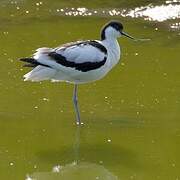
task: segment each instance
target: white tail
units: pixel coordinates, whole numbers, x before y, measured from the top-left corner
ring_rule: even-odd
[[[31,71],[28,73],[24,75],[24,79],[25,77],[24,81],[36,81],[36,82],[45,80],[49,80],[53,78],[53,75],[54,77],[57,71],[54,69],[42,66],[38,66],[36,67]]]

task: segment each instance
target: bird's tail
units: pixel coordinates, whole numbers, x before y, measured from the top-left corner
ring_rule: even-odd
[[[31,71],[24,75],[24,79],[25,77],[24,81],[32,81],[36,82],[45,80],[49,80],[53,79],[53,78],[57,72],[55,69],[50,68],[39,65],[36,67]]]
[[[34,67],[34,69],[26,74],[24,76],[24,81],[38,81],[49,80],[53,78],[54,75],[55,77],[56,71],[56,70],[51,68],[50,66],[46,65],[43,64],[37,61],[35,60],[37,59],[31,58],[23,58],[19,60],[24,62],[28,63],[23,66],[28,67]]]
[[[32,58],[22,58],[19,60],[24,62],[28,63],[23,66],[26,67],[35,67],[39,65],[47,67],[51,67],[50,66],[43,64],[37,61],[36,59]]]

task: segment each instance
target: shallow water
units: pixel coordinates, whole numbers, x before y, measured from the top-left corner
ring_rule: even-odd
[[[153,16],[147,17],[147,10],[139,11],[137,16],[130,16],[130,12],[135,11],[141,7],[156,7],[166,6],[170,4],[174,7],[180,4],[174,1],[159,1],[155,3],[144,1],[99,1],[52,1],[19,1],[0,1],[0,47],[1,51],[0,56],[1,63],[0,70],[0,163],[0,179],[7,180],[18,180],[27,178],[44,179],[90,179],[153,180],[180,180],[180,120],[180,113],[179,108],[180,104],[179,51],[180,45],[179,18],[176,14],[168,19],[166,15],[162,21],[151,17],[158,17],[153,10]],[[44,82],[40,83],[23,82],[22,75],[30,70],[22,67],[22,63],[17,60],[18,58],[31,55],[34,49],[43,46],[54,47],[63,43],[80,39],[98,39],[101,26],[111,19],[120,20],[124,25],[124,31],[136,37],[143,38],[151,38],[150,42],[134,42],[123,37],[119,40],[122,50],[121,63],[117,66],[103,79],[94,83],[79,86],[79,101],[81,109],[81,114],[84,124],[80,129],[76,127],[75,123],[73,107],[71,100],[73,86],[69,84]],[[118,15],[109,13],[115,9]],[[76,16],[70,11],[79,12]],[[52,171],[53,167],[56,172]]]

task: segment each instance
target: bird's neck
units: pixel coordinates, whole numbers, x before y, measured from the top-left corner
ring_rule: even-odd
[[[118,42],[116,38],[106,38],[108,39],[104,39],[102,42],[107,48],[108,49],[108,53],[111,57],[110,60],[111,58],[111,63],[112,67],[117,64],[120,58],[120,47]]]
[[[108,47],[109,50],[113,51],[118,53],[120,50],[119,44],[116,38],[112,37],[111,38],[107,38],[102,41],[103,44]]]
[[[117,38],[113,37],[110,37],[106,38],[102,41],[105,42],[108,44],[112,44],[113,45],[118,43],[117,40]]]

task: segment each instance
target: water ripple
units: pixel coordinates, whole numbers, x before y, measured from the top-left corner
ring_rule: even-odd
[[[55,9],[51,7],[47,6],[43,2],[39,2],[33,3],[33,7],[30,9],[25,8],[19,3],[18,2],[22,0],[17,1],[11,1],[11,8],[13,7],[15,9],[11,9],[11,13],[10,12],[9,18],[15,18],[18,19],[18,17],[24,15],[24,17],[32,17],[37,16],[37,17],[53,15],[62,16],[69,16],[74,17],[79,16],[88,17],[86,16],[99,17],[117,17],[117,18],[121,17],[140,18],[149,21],[161,22],[168,21],[169,27],[172,29],[179,30],[180,28],[180,23],[176,21],[180,18],[180,0],[167,0],[162,4],[158,5],[154,3],[148,4],[150,5],[136,7],[132,8],[104,8],[90,9],[86,7],[76,7],[78,8],[73,7],[57,8]],[[2,4],[5,10],[9,6],[6,4]],[[5,11],[5,16],[7,16]],[[13,11],[15,10],[16,12]],[[2,15],[1,18],[3,17]]]
[[[158,5],[154,6],[152,5],[137,7],[133,9],[120,9],[116,8],[110,9],[90,9],[83,7],[75,8],[71,8],[57,9],[56,11],[59,15],[66,16],[118,16],[137,18],[142,18],[145,20],[151,21],[155,21],[162,22],[171,19],[176,19],[180,18],[180,4],[177,4],[178,0],[174,0],[172,1],[166,1],[166,4],[162,5]]]
[[[158,21],[160,22],[165,21],[171,19],[175,19],[180,18],[180,5],[176,4],[175,5],[171,4],[167,4],[169,5],[152,6],[148,6],[144,7],[136,8],[128,12],[125,16],[129,16],[135,18],[139,17],[143,17],[145,20],[154,21]]]

